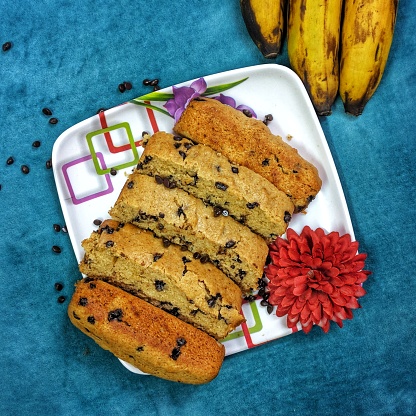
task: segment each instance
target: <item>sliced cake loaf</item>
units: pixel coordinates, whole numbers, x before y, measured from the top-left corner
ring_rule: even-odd
[[[242,112],[222,103],[217,100],[208,98],[199,98],[191,101],[174,127],[175,133],[186,137],[198,143],[204,144],[223,154],[231,162],[248,167],[267,179],[293,200],[296,213],[304,210],[320,190],[322,182],[315,167],[299,155],[297,150],[286,143],[278,136],[273,135],[268,127],[261,121],[247,116]]]
[[[289,197],[260,175],[245,167],[232,164],[223,156],[209,147],[201,144],[195,144],[191,140],[163,132],[159,132],[146,140],[146,146],[137,167],[142,173],[153,176],[160,181],[174,182],[176,186],[201,199],[213,207],[215,215],[221,215],[225,212],[270,242],[285,232],[292,215],[294,207]]]
[[[88,276],[99,277],[157,306],[204,331],[217,339],[223,338],[245,320],[240,313],[242,301],[242,293],[238,286],[213,265],[209,263],[204,264],[193,258],[192,253],[182,251],[179,246],[164,243],[162,239],[155,237],[152,232],[141,229],[131,224],[121,224],[113,220],[106,220],[101,225],[99,230],[92,233],[90,237],[81,243],[86,253],[80,264],[80,271]]]
[[[155,234],[183,247],[194,253],[193,257],[202,262],[210,261],[238,284],[244,293],[257,289],[262,276],[268,250],[265,240],[229,216],[215,216],[212,207],[205,205],[202,200],[191,195],[185,191],[174,187],[174,183],[167,181],[160,183],[156,178],[141,174],[136,169],[128,178],[114,206],[110,211],[110,215],[115,219],[124,223],[132,223],[142,228],[152,230]]]
[[[159,309],[123,290],[103,281],[86,278],[77,283],[76,288],[68,307],[68,316],[73,325],[93,340],[104,349],[108,350],[118,357],[144,372],[168,380],[191,384],[201,384],[209,382],[217,376],[222,365],[225,353],[224,346],[204,332]]]

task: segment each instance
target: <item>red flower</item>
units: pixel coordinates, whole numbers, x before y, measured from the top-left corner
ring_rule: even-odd
[[[287,324],[289,328],[293,328],[300,322],[305,333],[309,332],[315,324],[321,327],[325,333],[330,330],[330,320],[334,321],[342,328],[343,320],[353,318],[352,309],[360,308],[357,298],[361,297],[366,294],[362,284],[371,272],[363,270],[367,254],[357,254],[359,242],[352,242],[349,234],[340,236],[338,232],[325,233],[323,229],[319,228],[314,231],[307,225],[299,235],[291,229],[286,230],[287,240],[279,238],[270,245],[270,253],[271,263],[266,267],[265,272],[269,281],[268,286],[270,290],[269,303],[277,306],[276,316],[282,317],[287,314]]]

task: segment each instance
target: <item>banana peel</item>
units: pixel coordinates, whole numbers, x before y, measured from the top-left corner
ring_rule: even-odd
[[[249,34],[256,45],[264,57],[268,59],[274,59],[280,54],[284,38],[285,18],[284,19],[286,0],[240,0],[240,5],[242,16]]]

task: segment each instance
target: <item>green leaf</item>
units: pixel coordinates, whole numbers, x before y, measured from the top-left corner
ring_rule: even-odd
[[[156,91],[141,96],[136,98],[131,101],[137,103],[138,100],[143,101],[167,101],[175,96],[173,93],[164,93]],[[220,85],[211,87],[208,87],[202,96],[207,96],[220,93],[227,90],[232,88],[240,84],[248,79],[248,77],[235,82]]]
[[[163,93],[159,92],[155,91],[157,92],[152,92],[136,98],[133,100],[150,101],[166,101],[174,97],[175,96],[171,93]]]
[[[136,105],[143,106],[147,108],[151,109],[155,111],[158,111],[170,117],[172,116],[168,113],[168,112],[161,108],[150,104],[139,101],[136,101],[139,99],[135,98],[137,99],[130,100],[129,102]]]
[[[204,96],[221,93],[222,92],[232,88],[240,84],[248,79],[248,77],[245,78],[240,80],[232,83],[224,84],[207,88],[207,90],[202,95]]]

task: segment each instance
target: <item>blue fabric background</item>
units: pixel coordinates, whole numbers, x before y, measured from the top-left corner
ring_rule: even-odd
[[[361,251],[368,253],[367,268],[374,271],[364,286],[368,293],[361,301],[362,307],[342,330],[334,325],[327,335],[316,328],[308,335],[298,333],[226,359],[219,376],[211,384],[200,386],[180,385],[151,377],[134,375],[124,368],[119,361],[71,326],[66,315],[67,302],[58,304],[57,295],[70,296],[79,274],[68,236],[54,231],[52,225],[63,221],[52,172],[45,167],[56,138],[69,127],[94,114],[101,107],[111,107],[149,91],[141,84],[144,78],[160,78],[160,85],[165,86],[225,70],[266,63],[246,32],[236,0],[185,1],[73,0],[4,1],[0,0],[0,44],[10,40],[14,47],[6,53],[0,51],[0,209],[1,216],[0,261],[0,415],[236,415],[416,415],[415,270],[415,183],[416,119],[414,114],[416,85],[416,1],[400,0],[395,37],[383,81],[360,118],[345,115],[340,98],[335,103],[332,116],[321,119],[345,192]],[[51,126],[41,111],[44,106],[52,108],[60,123]],[[134,84],[131,91],[121,94],[116,87],[126,79]],[[289,65],[285,49],[275,62]],[[50,247],[56,244],[64,249],[60,255],[54,254]],[[56,281],[64,282],[64,289],[59,294],[54,287]],[[19,171],[22,164],[27,164],[31,170],[27,176]],[[6,166],[8,156],[16,158],[14,165]],[[31,147],[34,140],[41,140],[41,148]]]

